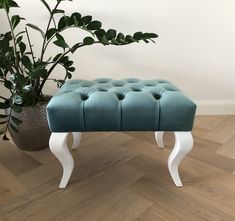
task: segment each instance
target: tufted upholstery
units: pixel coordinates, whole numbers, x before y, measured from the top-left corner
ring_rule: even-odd
[[[71,80],[65,83],[55,96],[52,98],[47,107],[47,112],[49,125],[52,132],[100,131],[191,131],[193,124],[196,109],[196,105],[188,98],[175,86],[169,82],[164,80],[141,80],[133,78],[119,80],[115,80],[103,78],[92,81],[82,80]]]

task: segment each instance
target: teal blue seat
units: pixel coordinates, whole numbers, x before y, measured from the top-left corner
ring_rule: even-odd
[[[97,79],[93,81],[81,80],[73,80],[67,81],[57,93],[50,101],[47,107],[47,115],[50,128],[52,132],[68,132],[103,131],[192,131],[196,108],[195,103],[183,94],[178,88],[168,81],[164,80],[145,80],[133,79],[114,80],[106,79]]]

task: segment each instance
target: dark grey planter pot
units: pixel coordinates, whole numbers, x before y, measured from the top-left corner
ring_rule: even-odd
[[[46,107],[48,102],[43,102],[45,103],[40,103],[33,107],[24,107],[22,112],[20,113],[13,113],[12,115],[22,120],[24,122],[18,126],[16,126],[19,131],[18,133],[14,131],[11,129],[9,129],[10,134],[16,146],[20,149],[24,151],[35,151],[43,149],[48,147],[49,145],[49,138],[51,133],[47,122],[46,111]],[[10,123],[14,124],[13,122]]]

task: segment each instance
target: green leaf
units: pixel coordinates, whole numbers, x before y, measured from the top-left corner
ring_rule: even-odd
[[[29,70],[31,70],[32,69],[32,65],[31,61],[28,56],[24,55],[21,59],[22,64]]]
[[[148,38],[148,39],[152,38],[156,38],[159,36],[157,34],[153,33],[144,33],[143,36],[143,38]]]
[[[9,108],[9,104],[1,102],[0,103],[0,109],[5,109]]]
[[[30,76],[32,80],[35,80],[41,78],[47,77],[47,70],[45,69],[37,69],[39,70],[34,70],[31,74]]]
[[[39,62],[41,63],[37,63],[34,68],[34,71],[45,69],[45,68],[47,65],[47,63],[45,62]]]
[[[99,29],[95,31],[95,34],[98,39],[101,39],[106,33],[107,32],[103,29]]]
[[[22,55],[24,53],[26,49],[26,45],[22,42],[20,42],[19,45],[20,51]]]
[[[9,1],[2,1],[1,5],[2,6],[0,7],[5,9],[8,14],[9,12],[9,7],[10,9]]]
[[[116,39],[118,40],[116,41],[120,41],[121,39],[124,40],[125,38],[125,36],[121,33],[118,34]]]
[[[19,36],[16,41],[17,44],[21,42],[23,38],[23,36]]]
[[[57,39],[57,40],[53,42],[53,43],[59,47],[61,47],[65,49],[65,48],[69,48],[68,44],[66,43],[62,35],[61,35],[57,33],[56,35]]]
[[[51,14],[52,13],[51,10],[50,6],[49,6],[45,0],[40,0],[44,5],[50,13]]]
[[[69,21],[69,25],[82,26],[83,24],[81,17],[81,14],[77,12],[76,12],[72,14]]]
[[[52,11],[52,15],[53,14],[65,13],[65,11],[61,9],[53,9]]]
[[[92,21],[92,16],[88,16],[90,15],[86,16],[85,16],[81,18],[84,25],[86,25]]]
[[[5,87],[9,89],[13,89],[13,85],[11,81],[7,80],[5,80],[4,85]]]
[[[109,40],[116,38],[117,32],[117,31],[113,29],[109,29],[105,35],[108,41]]]
[[[18,106],[19,105],[14,105],[13,107],[13,111],[16,113],[21,113],[23,111],[22,107]]]
[[[56,35],[57,40],[60,40],[65,41],[63,36],[58,33]]]
[[[10,7],[19,7],[19,6],[15,1],[11,0],[9,1],[10,3]]]
[[[14,132],[18,133],[19,132],[17,128],[12,124],[10,122],[10,127]]]
[[[59,21],[58,25],[58,29],[61,30],[68,26],[69,24],[70,18],[68,16],[65,16],[61,17],[61,19]]]
[[[6,13],[9,13],[9,9],[12,7],[19,7],[17,3],[15,1],[11,0],[1,0],[0,3],[0,9],[3,8],[8,12]]]
[[[145,39],[142,40],[146,43],[149,43],[149,41]]]
[[[67,72],[66,75],[68,78],[69,79],[73,78],[72,77],[72,74],[69,72]]]
[[[53,28],[52,28],[48,30],[46,34],[47,40],[51,38],[57,31],[57,29]]]
[[[109,41],[107,40],[106,36],[104,36],[99,40],[101,44],[102,43],[104,45],[109,45]]]
[[[13,116],[11,116],[11,120],[17,125],[20,125],[22,122],[23,121]]]
[[[92,30],[96,30],[101,28],[102,24],[100,21],[94,21],[90,22],[87,26],[87,29]]]
[[[0,68],[0,77],[3,77],[3,72]]]
[[[29,23],[25,25],[41,33],[42,37],[44,38],[45,37],[45,33],[38,27],[32,24]]]
[[[141,32],[136,32],[133,36],[134,39],[138,41],[142,39],[143,33]]]
[[[126,40],[120,39],[119,42],[121,45],[125,45],[129,43],[125,41]]]
[[[61,40],[57,40],[53,42],[56,46],[64,48],[64,49],[69,47],[67,43],[65,41]]]
[[[75,67],[70,67],[68,70],[68,71],[73,72],[76,70]]]
[[[68,67],[72,66],[74,62],[70,60],[64,63],[67,67]]]
[[[127,35],[125,39],[126,42],[131,43],[136,42],[136,41],[131,35]]]
[[[91,37],[85,37],[83,40],[84,45],[91,45],[96,41]]]
[[[22,18],[18,15],[14,15],[13,17],[12,15],[11,22],[11,23],[13,27],[14,30],[18,24],[19,24],[20,20],[24,19]]]
[[[65,56],[60,59],[60,63],[67,64],[65,63],[69,62],[69,57],[67,56]]]
[[[119,42],[115,39],[111,39],[112,44],[117,45],[119,45]]]
[[[7,118],[9,116],[7,115],[0,114],[0,119]]]

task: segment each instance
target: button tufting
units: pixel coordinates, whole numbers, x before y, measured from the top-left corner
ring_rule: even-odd
[[[105,79],[99,79],[97,80],[73,80],[67,81],[51,100],[47,107],[47,114],[51,131],[55,133],[62,133],[76,131],[84,132],[93,131],[191,131],[196,109],[196,105],[189,99],[175,86],[168,81],[160,80],[150,80],[128,79],[121,80]]]
[[[161,99],[161,95],[159,94],[152,94],[155,99],[157,100]]]
[[[125,97],[126,96],[122,94],[118,94],[117,96],[118,100],[123,100]]]
[[[88,95],[80,94],[81,98],[81,100],[85,101],[86,100],[90,97]]]
[[[98,90],[102,92],[106,92],[108,90],[104,88],[97,88]]]

